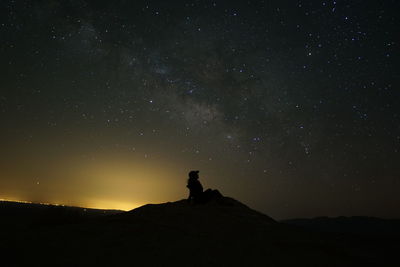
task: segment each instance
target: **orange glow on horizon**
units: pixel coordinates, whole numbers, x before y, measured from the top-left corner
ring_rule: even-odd
[[[86,206],[85,204],[85,208],[101,209],[112,210],[117,210],[128,211],[137,208],[146,204],[147,203],[135,203],[129,202],[115,201],[99,200],[95,200],[97,201],[89,202]]]
[[[75,207],[92,209],[111,210],[115,210],[128,211],[139,207],[143,205],[144,205],[144,203],[138,204],[140,203],[117,202],[119,201],[102,201],[100,200],[92,202],[87,205],[80,205],[65,203],[57,203],[39,202],[24,200],[20,200],[12,198],[0,198],[0,201],[11,202],[30,204],[36,204],[54,206],[58,206]]]
[[[173,162],[159,160],[155,162],[133,156],[129,157],[123,154],[113,153],[115,154],[97,154],[95,158],[89,158],[85,159],[70,157],[55,158],[53,162],[49,163],[38,162],[34,160],[29,161],[30,168],[14,168],[11,172],[0,171],[0,175],[14,178],[0,181],[0,198],[4,201],[14,201],[14,202],[78,207],[98,209],[108,209],[128,211],[149,203],[159,203],[181,199],[186,193],[185,183],[186,175],[185,171],[179,171]]]

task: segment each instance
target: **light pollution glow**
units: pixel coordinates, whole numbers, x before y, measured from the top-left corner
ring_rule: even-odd
[[[98,201],[94,201],[93,204],[89,204],[82,208],[102,209],[111,210],[117,210],[128,211],[141,206],[144,204],[127,203],[123,202],[117,202],[110,200],[100,200]],[[30,204],[37,204],[53,206],[76,206],[66,203],[55,203],[37,202],[15,199],[11,198],[3,199],[1,197],[0,201],[11,202],[23,203]]]
[[[15,178],[12,183],[0,180],[0,197],[5,200],[32,203],[37,203],[84,207],[89,208],[107,209],[130,210],[148,203],[158,203],[180,199],[185,197],[186,191],[184,186],[185,178],[185,173],[176,178],[170,164],[158,162],[156,166],[146,161],[113,154],[114,155],[98,155],[86,160],[80,159],[76,160],[68,159],[57,160],[45,169],[39,166],[47,166],[32,160],[31,167],[7,173]],[[26,176],[33,177],[27,182]],[[1,175],[7,175],[4,171]]]

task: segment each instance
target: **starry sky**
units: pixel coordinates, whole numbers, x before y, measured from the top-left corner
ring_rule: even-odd
[[[187,197],[186,181],[189,170],[200,170],[200,180],[205,188],[213,188],[277,219],[300,217],[352,215],[399,217],[400,187],[400,163],[399,18],[400,2],[395,0],[371,1],[362,0],[258,1],[166,1],[14,0],[1,0],[0,5],[0,198],[103,208],[131,209],[143,204],[173,201]]]

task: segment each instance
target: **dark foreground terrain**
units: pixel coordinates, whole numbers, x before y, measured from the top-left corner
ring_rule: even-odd
[[[233,199],[225,197],[220,200],[201,205],[191,206],[184,200],[170,203],[146,205],[128,212],[98,210],[70,207],[0,202],[0,234],[1,266],[309,266],[400,266],[398,256],[400,249],[399,222],[359,217],[347,220],[342,228],[340,219],[323,218],[322,222],[317,219],[278,222],[267,216],[253,210]],[[358,229],[357,224],[362,226],[363,231],[352,231]]]

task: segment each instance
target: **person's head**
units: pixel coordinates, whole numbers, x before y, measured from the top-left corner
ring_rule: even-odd
[[[190,171],[189,174],[189,178],[198,179],[199,177],[198,173],[199,173],[198,169],[197,171]]]

